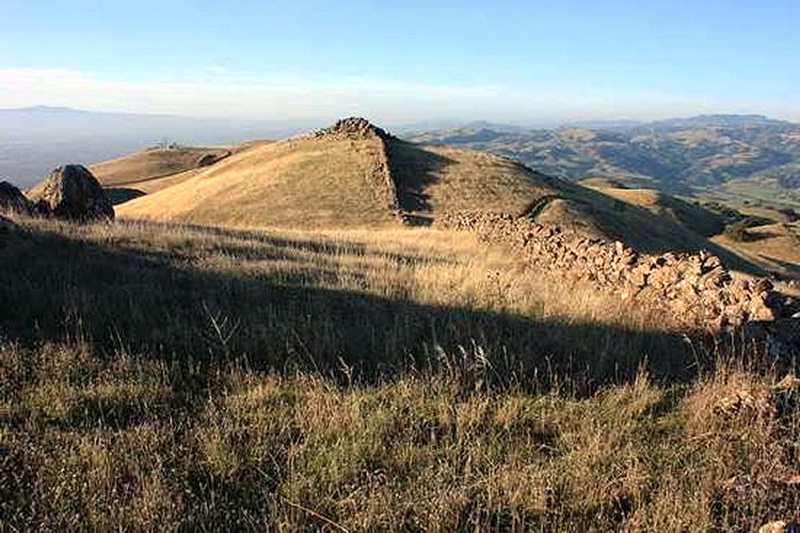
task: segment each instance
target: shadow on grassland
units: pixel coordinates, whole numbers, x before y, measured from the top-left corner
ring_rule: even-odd
[[[200,365],[244,359],[251,368],[278,371],[312,370],[341,379],[345,368],[359,382],[372,383],[401,373],[450,364],[442,352],[456,358],[467,359],[491,381],[536,386],[557,375],[590,387],[632,376],[645,358],[655,378],[680,379],[695,360],[692,348],[680,336],[629,330],[597,324],[565,324],[467,308],[419,304],[404,298],[392,299],[365,293],[310,286],[301,279],[293,281],[240,271],[220,272],[179,261],[170,251],[142,250],[101,245],[34,226],[0,235],[0,336],[27,344],[68,339],[80,335],[90,339],[95,351],[110,357],[121,349],[144,357]],[[290,247],[297,243],[270,243]]]

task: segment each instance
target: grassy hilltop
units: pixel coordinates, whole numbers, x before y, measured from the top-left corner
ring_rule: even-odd
[[[561,216],[558,205],[579,206],[587,229],[602,233],[635,221],[688,231],[676,221],[633,204],[621,210],[611,196],[543,176],[501,158],[445,148],[429,151],[393,140],[322,136],[246,146],[174,184],[119,205],[117,222],[82,225],[18,217],[0,228],[0,529],[76,529],[332,531],[612,531],[753,530],[768,520],[789,519],[800,509],[797,386],[784,378],[792,362],[767,357],[760,346],[737,339],[688,336],[674,317],[536,268],[498,244],[479,242],[474,235],[402,224],[403,217],[423,222],[451,209],[507,206],[519,214]],[[388,169],[397,203],[375,177]],[[694,243],[709,242],[694,232]]]

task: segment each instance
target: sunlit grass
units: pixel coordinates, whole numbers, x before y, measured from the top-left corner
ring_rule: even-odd
[[[483,244],[466,235],[431,230],[341,231],[231,230],[134,222],[87,226],[21,220],[22,228],[1,235],[0,310],[0,525],[11,530],[398,530],[609,531],[752,530],[769,519],[790,518],[800,504],[798,492],[788,480],[799,471],[797,391],[780,392],[774,386],[783,376],[770,367],[703,358],[701,343],[688,345],[668,318],[529,267],[502,248]]]

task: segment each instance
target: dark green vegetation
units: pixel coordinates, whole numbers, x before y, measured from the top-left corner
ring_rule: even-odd
[[[779,394],[772,389],[782,365],[744,363],[725,347],[707,348],[699,339],[690,344],[661,317],[609,300],[580,285],[561,287],[536,272],[520,271],[508,256],[459,236],[428,230],[326,234],[232,230],[129,222],[89,226],[30,221],[0,230],[0,529],[21,530],[251,530],[288,531],[429,530],[638,531],[720,530],[751,531],[766,520],[788,517],[800,507],[800,492],[788,481],[800,468],[796,437],[800,428],[795,393]]]
[[[721,115],[613,127],[608,129],[567,128],[528,131],[478,128],[453,131],[436,131],[410,135],[414,141],[457,145],[513,157],[543,173],[578,180],[591,176],[611,177],[636,187],[653,188],[675,194],[708,196],[724,200],[779,206],[800,206],[800,125],[756,116],[729,116]]]

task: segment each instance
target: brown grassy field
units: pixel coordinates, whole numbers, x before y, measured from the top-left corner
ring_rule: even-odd
[[[248,226],[270,226],[317,228],[391,225],[398,222],[372,189],[368,178],[373,171],[380,145],[374,138],[355,141],[305,138],[288,140],[268,145],[257,145],[246,149],[194,176],[168,188],[120,205],[118,211],[122,216],[197,223]]]
[[[719,216],[700,206],[694,205],[679,199],[651,189],[636,189],[613,186],[616,184],[600,179],[590,179],[580,182],[602,193],[625,202],[643,207],[654,214],[668,218],[701,235],[708,237],[721,233],[724,226]]]
[[[783,222],[755,227],[747,230],[750,240],[746,241],[733,241],[725,235],[716,236],[713,241],[734,251],[754,264],[758,264],[767,270],[781,274],[796,279],[800,278],[800,224]]]
[[[0,525],[7,530],[193,530],[348,531],[373,530],[448,531],[752,531],[768,519],[791,518],[800,506],[800,494],[791,478],[799,472],[797,398],[773,388],[785,369],[760,358],[757,348],[690,341],[669,320],[579,284],[566,284],[468,236],[426,229],[319,231],[229,229],[130,221],[84,226],[29,220],[0,233]]]
[[[174,175],[198,168],[198,161],[207,154],[211,156],[211,161],[227,157],[231,152],[224,148],[188,147],[175,147],[153,148],[134,153],[120,158],[93,164],[89,168],[101,184],[107,187],[115,187],[128,186]]]
[[[387,194],[395,195],[405,221],[428,224],[439,215],[455,211],[502,211],[576,229],[596,237],[621,240],[637,250],[649,252],[713,250],[738,268],[748,269],[744,261],[703,238],[715,232],[705,227],[712,223],[696,214],[690,205],[663,197],[658,205],[670,203],[665,209],[654,209],[588,188],[543,175],[509,160],[490,155],[447,147],[417,145],[389,138],[384,145],[379,137],[348,138],[304,136],[273,143],[257,143],[242,147],[235,154],[206,169],[197,169],[141,183],[142,191],[150,194],[127,201],[116,207],[121,217],[188,223],[249,227],[264,226],[313,229],[346,228],[382,228],[399,226],[398,207],[387,202]],[[387,181],[375,178],[387,169],[391,175]],[[684,224],[687,212],[691,223]]]

